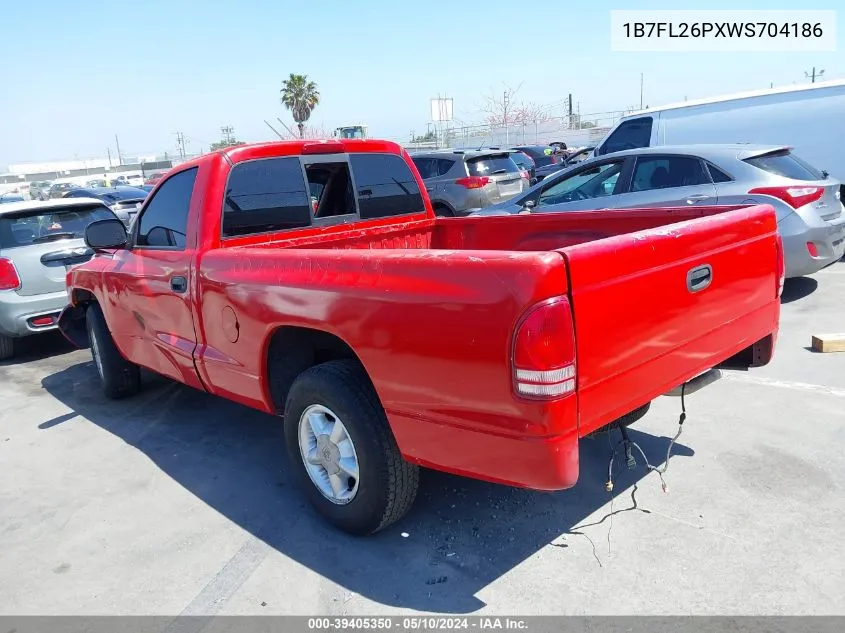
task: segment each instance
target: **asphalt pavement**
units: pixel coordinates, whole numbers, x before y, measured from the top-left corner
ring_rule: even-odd
[[[818,354],[809,349],[811,334],[845,331],[845,263],[840,262],[813,277],[789,281],[785,290],[780,338],[773,364],[751,372],[734,372],[687,399],[688,418],[665,476],[668,493],[642,463],[633,472],[618,466],[614,493],[605,492],[610,438],[603,436],[583,442],[581,480],[573,490],[555,493],[522,491],[425,471],[418,500],[409,516],[372,538],[351,538],[326,526],[310,509],[287,470],[278,419],[150,376],[140,397],[114,403],[103,398],[89,352],[70,349],[57,334],[26,341],[19,359],[0,364],[0,614],[373,614],[422,612],[492,614],[729,614],[733,615],[838,614],[845,612],[845,552],[841,538],[845,506],[845,354]],[[679,399],[661,397],[630,433],[654,465],[663,465],[669,439],[676,433]]]

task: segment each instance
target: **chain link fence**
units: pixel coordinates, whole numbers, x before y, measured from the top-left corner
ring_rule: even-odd
[[[570,147],[596,146],[627,111],[614,111],[587,115],[576,114],[533,121],[521,121],[506,125],[479,124],[459,126],[452,123],[442,124],[429,124],[432,129],[423,137],[399,140],[408,150],[437,149],[445,148],[466,149],[484,147],[507,147],[521,145],[540,145],[552,142],[564,142]]]

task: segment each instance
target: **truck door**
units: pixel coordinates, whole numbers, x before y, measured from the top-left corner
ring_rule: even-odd
[[[115,265],[106,280],[108,297],[113,300],[105,308],[109,325],[118,348],[133,362],[196,388],[203,389],[196,372],[193,357],[197,342],[192,308],[193,290],[191,269],[196,245],[187,236],[196,237],[188,228],[193,190],[198,168],[194,167],[175,173],[162,182],[151,199],[147,201],[134,223],[128,248],[117,252]]]

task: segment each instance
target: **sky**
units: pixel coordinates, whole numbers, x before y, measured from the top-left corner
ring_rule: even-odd
[[[310,123],[328,130],[346,124],[367,123],[371,136],[402,139],[425,130],[432,96],[445,95],[454,98],[454,116],[467,124],[482,121],[485,96],[519,86],[514,100],[542,104],[560,103],[571,93],[581,113],[608,112],[640,104],[640,76],[643,72],[644,103],[651,106],[749,89],[805,82],[804,73],[814,66],[825,69],[825,78],[845,77],[845,8],[837,13],[838,52],[794,53],[624,53],[611,51],[609,31],[611,9],[676,9],[679,3],[608,0],[602,2],[477,0],[473,2],[430,0],[424,3],[378,0],[237,0],[146,0],[140,1],[32,0],[4,5],[0,56],[4,61],[4,86],[0,100],[0,170],[9,163],[104,156],[108,147],[114,156],[116,134],[123,154],[176,152],[176,131],[184,133],[189,153],[204,151],[221,136],[220,126],[231,125],[238,140],[257,141],[274,138],[264,122],[279,117],[293,127],[289,114],[279,103],[280,82],[291,73],[304,74],[317,83],[322,97]],[[701,9],[836,9],[839,0],[815,2],[811,6],[779,0],[752,2],[709,0]]]

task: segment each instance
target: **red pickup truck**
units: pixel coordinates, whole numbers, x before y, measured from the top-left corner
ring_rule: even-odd
[[[574,486],[579,475],[579,439],[647,406],[649,402],[726,361],[745,368],[770,362],[778,325],[783,264],[774,211],[769,206],[614,210],[498,217],[439,218],[434,215],[421,180],[406,152],[395,143],[373,140],[281,142],[243,146],[208,154],[174,168],[152,191],[128,233],[117,219],[90,224],[85,239],[97,255],[67,273],[69,304],[60,317],[60,328],[75,345],[89,347],[107,395],[120,398],[139,391],[141,367],[267,413],[283,415],[289,457],[313,505],[333,524],[353,534],[371,534],[401,517],[415,500],[420,466],[520,487],[553,491]]]

